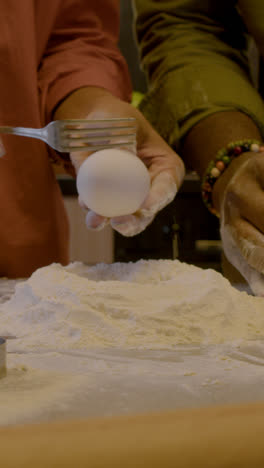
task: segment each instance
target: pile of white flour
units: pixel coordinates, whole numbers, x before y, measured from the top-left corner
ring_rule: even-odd
[[[163,349],[172,350],[176,346],[182,344],[211,344],[264,339],[264,299],[250,296],[245,292],[239,292],[220,274],[212,270],[205,270],[176,261],[165,260],[141,261],[134,263],[100,264],[90,268],[78,262],[65,267],[55,264],[38,270],[26,281],[18,284],[14,294],[8,302],[0,305],[0,313],[1,335],[13,335],[17,337],[15,346],[20,346],[22,350],[44,349],[58,351],[113,347],[125,349]]]

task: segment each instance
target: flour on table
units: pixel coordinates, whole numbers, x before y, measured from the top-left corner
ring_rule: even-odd
[[[0,425],[89,417],[108,416],[146,411],[163,411],[177,408],[263,400],[264,376],[263,371],[264,299],[250,296],[235,289],[218,273],[171,260],[153,261],[135,263],[87,266],[77,262],[66,267],[55,264],[38,270],[26,281],[17,283],[12,296],[14,284],[2,278],[0,288],[3,304],[0,296],[0,335],[14,335],[18,338],[7,341],[7,376],[0,381]]]
[[[6,425],[36,421],[40,416],[42,421],[48,420],[51,413],[55,412],[63,416],[63,412],[71,406],[72,402],[78,393],[83,380],[83,376],[60,372],[49,371],[41,369],[28,369],[24,366],[12,367],[8,367],[7,377],[1,380],[0,395],[1,393],[0,404],[0,425]]]
[[[90,348],[155,349],[172,349],[181,344],[216,344],[237,341],[259,340],[264,338],[264,299],[250,296],[245,292],[239,292],[220,274],[212,270],[204,270],[175,260],[141,261],[134,263],[99,264],[90,268],[78,262],[65,267],[55,264],[37,270],[27,281],[17,284],[15,292],[9,301],[0,305],[1,335],[14,335],[18,338],[9,342],[10,348],[14,346],[29,349],[42,348],[52,350],[80,350]]]

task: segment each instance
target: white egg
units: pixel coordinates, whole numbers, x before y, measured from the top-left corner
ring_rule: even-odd
[[[77,190],[81,198],[88,208],[101,215],[107,217],[114,217],[132,214],[138,210],[144,201],[148,194],[150,186],[150,177],[147,169],[143,162],[135,155],[129,151],[118,149],[106,149],[94,153],[87,158],[80,167],[77,177]]]

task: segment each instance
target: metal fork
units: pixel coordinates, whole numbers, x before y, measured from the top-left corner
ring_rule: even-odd
[[[78,119],[53,121],[46,126],[40,129],[32,128],[4,126],[0,126],[0,134],[10,134],[19,135],[32,138],[40,139],[54,149],[60,152],[87,151],[96,151],[107,148],[127,147],[131,147],[135,149],[136,141],[136,120],[133,118],[114,118],[116,119],[92,120]]]

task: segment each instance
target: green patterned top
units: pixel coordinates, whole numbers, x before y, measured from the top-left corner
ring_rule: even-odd
[[[262,98],[253,85],[248,58],[248,50],[250,35],[255,39],[260,52],[264,58],[264,0],[134,0],[137,35],[143,64],[149,83],[149,90],[140,104],[140,108],[158,131],[174,148],[179,149],[181,138],[198,122],[209,115],[219,111],[236,110],[246,113],[254,120],[264,137],[264,106]]]

